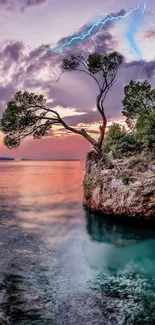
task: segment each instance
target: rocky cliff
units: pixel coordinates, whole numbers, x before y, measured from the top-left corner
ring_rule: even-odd
[[[83,185],[84,187],[84,206],[88,208],[92,211],[100,211],[107,215],[124,216],[139,218],[144,218],[148,220],[155,220],[155,162],[151,156],[146,153],[133,157],[116,160],[112,160],[112,164],[107,162],[104,157],[98,157],[98,154],[92,151],[88,154],[86,162],[86,167]]]

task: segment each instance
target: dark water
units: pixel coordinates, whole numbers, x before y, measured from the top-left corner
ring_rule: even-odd
[[[0,162],[0,312],[9,318],[12,325],[48,325],[110,325],[151,325],[155,324],[155,234],[153,230],[137,229],[122,226],[98,216],[86,213],[82,207],[82,182],[84,165],[79,162]]]

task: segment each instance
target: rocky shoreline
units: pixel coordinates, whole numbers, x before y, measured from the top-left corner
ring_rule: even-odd
[[[152,156],[144,152],[140,155],[136,155],[132,157],[115,160],[111,158],[112,165],[107,165],[107,162],[104,157],[100,157],[93,151],[87,155],[85,173],[83,185],[84,191],[84,196],[83,203],[86,208],[93,212],[98,212],[115,217],[127,217],[134,220],[143,220],[155,223],[155,160],[153,160]]]

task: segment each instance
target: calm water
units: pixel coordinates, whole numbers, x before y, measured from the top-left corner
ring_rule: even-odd
[[[151,325],[155,324],[155,233],[150,230],[135,229],[122,226],[85,212],[82,207],[82,185],[84,164],[77,162],[0,162],[0,312],[8,317],[13,325],[91,325]]]

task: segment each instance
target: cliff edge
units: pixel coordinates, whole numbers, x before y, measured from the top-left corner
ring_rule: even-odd
[[[99,157],[96,152],[92,151],[87,156],[85,173],[83,185],[84,189],[84,201],[83,199],[84,206],[93,211],[99,211],[109,215],[115,215],[139,218],[144,218],[148,220],[153,219],[155,220],[155,161],[151,156],[144,152],[140,155],[136,155],[133,157],[116,160],[112,159],[112,164],[108,164],[104,157]]]

